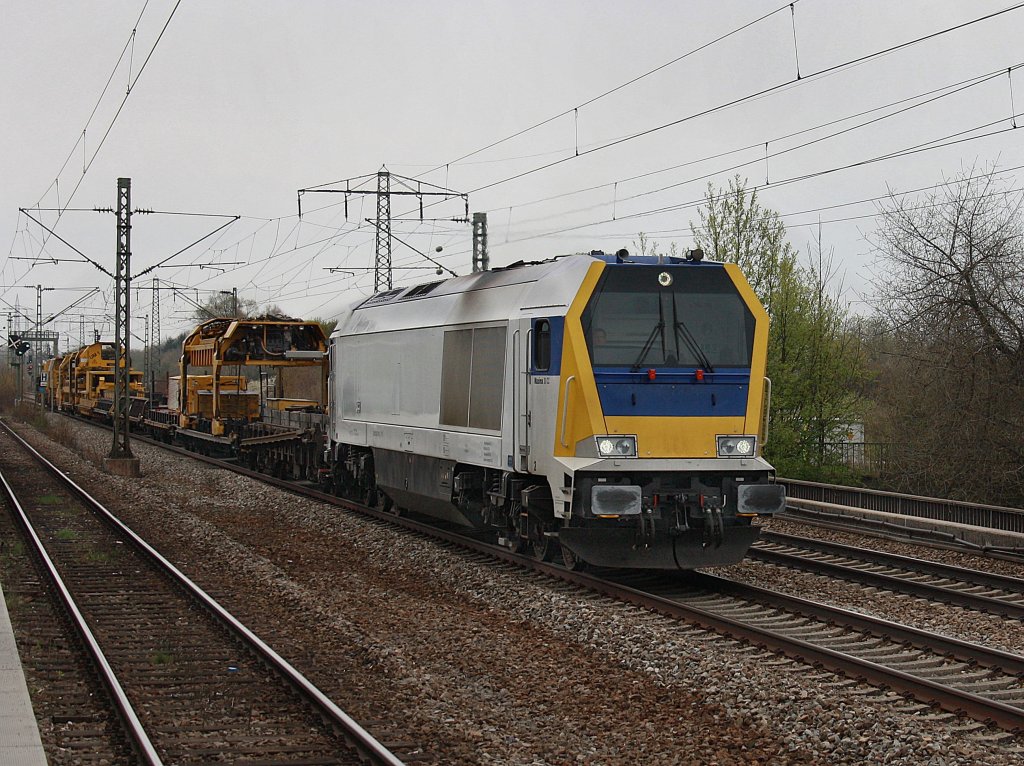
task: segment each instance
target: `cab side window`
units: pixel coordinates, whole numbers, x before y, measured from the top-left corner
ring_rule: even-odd
[[[534,372],[548,372],[551,367],[551,356],[552,334],[550,321],[546,319],[535,320],[533,331],[532,358],[532,367]]]

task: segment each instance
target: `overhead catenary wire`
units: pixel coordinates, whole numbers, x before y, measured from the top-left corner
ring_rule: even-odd
[[[965,180],[974,180],[977,176],[972,176],[967,179],[957,179],[928,186],[896,192],[892,191],[886,194],[852,201],[796,211],[770,211],[765,213],[766,218],[776,214],[780,219],[784,219],[864,204],[881,202],[890,199],[959,184]],[[840,218],[820,219],[804,223],[786,223],[787,228],[816,226],[875,218],[879,216],[877,212],[867,214],[846,216]],[[705,228],[688,224],[684,227],[643,232],[645,237],[651,239],[663,239],[684,234],[692,234]],[[1024,190],[1019,188],[1012,188],[967,198],[972,200],[1018,193]],[[636,236],[632,233],[608,233],[593,235],[593,239],[604,239],[621,240]],[[917,204],[904,209],[909,210],[923,210],[941,206],[946,203],[941,202]],[[1003,173],[1024,168],[1024,166],[1004,169]],[[552,234],[555,239],[559,234]]]
[[[596,145],[590,148],[533,168],[507,176],[472,189],[470,194],[492,188],[560,165],[568,161],[644,137],[676,125],[776,93],[782,90],[809,82],[893,53],[898,51],[1023,8],[1024,3],[1017,3],[1006,8],[957,24],[866,54],[820,69],[810,74],[795,78],[681,118]],[[464,159],[551,121],[546,120],[443,165],[436,166],[431,172]],[[788,4],[751,23],[756,22],[787,8]],[[634,82],[633,80],[603,94],[599,98]],[[564,111],[556,116],[565,116],[579,106]]]
[[[965,131],[931,140],[905,149],[841,166],[822,170],[795,178],[783,179],[772,184],[775,187],[875,162],[892,159],[909,154],[941,147],[967,140],[982,138],[1002,132],[1008,129],[951,141],[945,140],[970,132],[988,127],[999,122],[989,123],[973,127]],[[567,232],[611,222],[606,219],[573,226],[542,232],[508,240],[511,243],[519,242],[546,236],[553,236]],[[696,207],[704,201],[702,199],[618,217],[620,221],[650,215],[682,209],[688,207]],[[309,245],[298,245],[289,252],[301,249]],[[461,253],[453,253],[448,256],[457,255]],[[752,187],[758,189],[765,187]]]
[[[749,187],[748,191],[758,191],[804,181],[833,173],[936,149],[1004,133],[1017,128],[1008,127],[975,136],[961,137],[963,133],[986,128],[1005,121],[1006,117],[995,121],[895,152],[773,182],[770,186],[766,185],[757,185]],[[615,221],[643,218],[653,215],[697,207],[705,202],[703,198],[624,215],[619,215]],[[547,236],[569,232],[613,222],[612,219],[602,219],[597,221],[593,221],[507,240],[511,244]],[[496,248],[506,243],[497,243],[491,246]]]
[[[702,51],[739,33],[781,12],[800,0],[794,0],[794,3],[786,4],[739,26],[671,60],[645,72],[559,113],[488,144],[441,165],[436,166],[421,175],[427,175],[444,167],[455,164],[542,127],[570,114],[577,113],[579,109],[586,107]]]
[[[68,207],[76,195],[89,171],[111,132],[138,81],[144,72],[180,5],[182,0],[177,0],[134,78],[130,80],[127,90],[111,120],[91,156],[85,164],[83,171],[65,202]],[[63,213],[58,213],[53,229],[59,222]],[[134,39],[134,27],[132,37]]]
[[[472,189],[467,193],[472,194],[532,175],[570,161],[639,139],[698,118],[707,116],[780,90],[798,82],[804,83],[831,73],[863,63],[950,33],[1022,8],[1023,2],[1001,10],[867,54],[817,70],[799,79],[794,78],[721,103],[717,105],[665,123],[633,133],[628,136],[609,141],[587,150],[497,180]]]
[[[37,207],[51,190],[59,186],[59,178],[78,149],[79,144],[84,144],[89,127],[99,108],[130,46],[134,47],[134,41],[138,27],[148,7],[149,0],[146,0],[140,13],[133,25],[132,30],[93,107],[78,138],[51,183],[32,207]],[[83,150],[83,175],[86,171],[86,154]]]
[[[496,212],[510,207],[519,208],[616,186],[720,158],[749,151],[767,144],[776,144],[789,139],[917,100],[923,99],[890,113],[774,153],[765,155],[764,159],[776,157],[826,141],[852,131],[933,103],[943,98],[951,96],[1001,77],[1005,70],[1001,69],[982,74],[939,88],[931,90],[806,128],[758,141],[736,148],[681,163],[591,186],[497,208],[485,212]],[[760,162],[760,158],[703,174],[690,179],[626,197],[615,196],[615,201],[619,203],[656,193],[728,172]],[[1024,66],[1023,62],[1010,67],[1010,71]]]
[[[937,36],[992,17],[1001,13],[1005,13],[1018,8],[1024,3],[989,15],[976,19],[925,35],[889,48],[859,57],[818,71],[813,74],[803,78],[805,80],[810,77],[819,76],[825,73],[837,70],[844,67],[853,65],[907,46],[912,45]],[[309,246],[296,241],[295,246],[285,252],[294,252]],[[651,131],[645,131],[639,134],[632,134],[620,140],[622,141],[631,140],[640,136],[648,134]],[[603,144],[589,151],[595,151],[608,146],[608,144]],[[272,252],[269,258],[273,258],[281,253],[276,252]],[[653,129],[654,130],[661,129],[661,126]],[[465,155],[462,159],[470,155]],[[537,169],[531,172],[537,172]]]

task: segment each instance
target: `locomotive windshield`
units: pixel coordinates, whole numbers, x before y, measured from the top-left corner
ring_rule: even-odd
[[[719,368],[750,368],[754,334],[754,318],[725,270],[707,266],[676,268],[632,265],[606,268],[581,319],[587,340],[592,364],[598,367],[698,367],[712,371]]]

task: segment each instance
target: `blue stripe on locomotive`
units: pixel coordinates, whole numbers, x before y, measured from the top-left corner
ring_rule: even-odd
[[[646,370],[635,372],[596,368],[595,379],[604,416],[701,417],[743,417],[746,413],[749,383],[749,371],[737,371],[706,373],[704,381],[696,381],[695,370],[656,370],[655,380],[649,380]]]

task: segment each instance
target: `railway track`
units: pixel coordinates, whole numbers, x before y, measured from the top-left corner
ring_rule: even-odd
[[[76,756],[51,755],[51,762],[78,762],[78,757],[122,763],[132,750],[142,763],[239,762],[267,764],[402,764],[401,760],[379,743],[281,657],[80,488],[5,426],[0,430],[2,484],[15,517],[24,532],[25,545],[39,561],[39,592],[31,594],[32,582],[23,583],[14,591],[18,599],[45,599],[41,591],[55,592],[68,619],[39,624],[52,647],[40,646],[36,635],[29,664],[51,669],[59,684],[65,670],[75,672],[62,686],[74,700],[88,699],[80,710],[58,690],[44,694],[37,716],[66,721],[70,727],[59,746]],[[96,684],[90,676],[99,677],[106,704],[95,698]],[[60,624],[72,624],[77,635],[69,637]],[[79,655],[83,646],[90,656],[86,662]]]
[[[705,575],[659,575],[604,572],[571,572],[454,531],[324,494],[313,488],[266,476],[226,462],[154,442],[157,446],[237,472],[300,495],[352,509],[457,547],[539,572],[567,583],[762,647],[795,660],[901,693],[923,703],[1013,732],[1024,732],[1024,657],[958,641],[876,618]]]
[[[749,631],[748,638],[758,644],[769,640],[789,656],[842,671],[844,664],[846,674],[912,694],[915,699],[982,720],[995,722],[1004,729],[1021,731],[1024,726],[1024,657],[894,623],[886,620],[702,573],[692,573],[681,577],[605,575],[606,579],[639,592],[639,600],[653,599],[648,606],[659,611],[667,605],[682,605],[737,624],[732,629],[738,637]]]
[[[544,563],[491,544],[409,518],[399,518],[396,523],[428,536],[562,580],[586,589],[776,652],[815,668],[822,668],[904,694],[926,705],[972,718],[1010,732],[1024,732],[1024,657],[900,625],[893,622],[701,573],[671,574],[600,571],[588,573],[571,572],[558,565]],[[380,511],[367,510],[383,518]]]
[[[1024,579],[950,566],[920,559],[774,532],[766,531],[747,555],[751,559],[831,577],[998,615],[1011,619],[1024,619]]]

